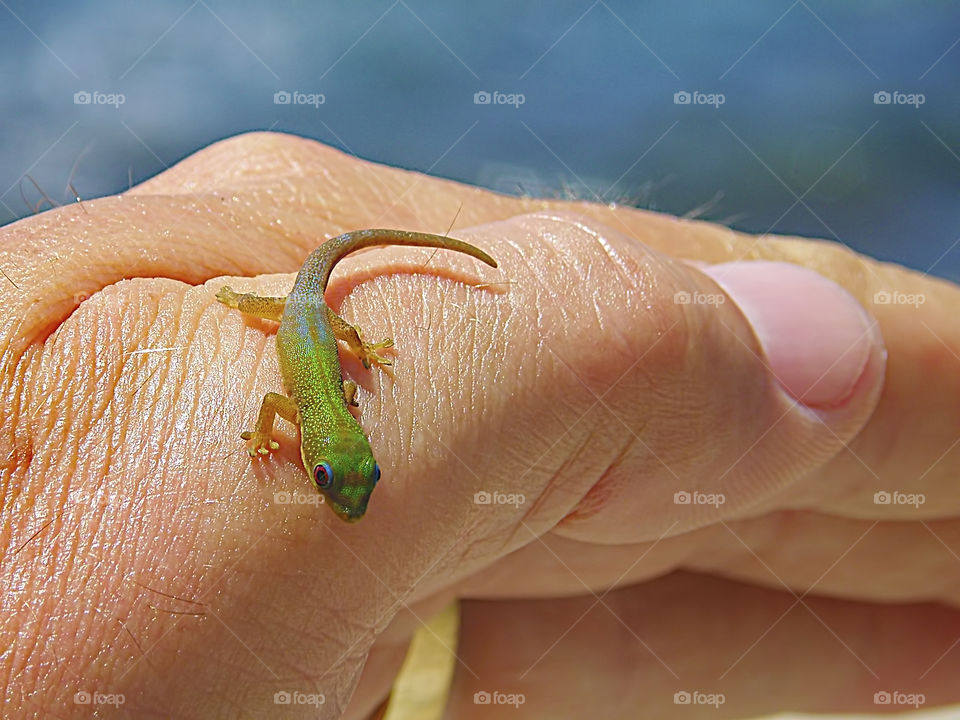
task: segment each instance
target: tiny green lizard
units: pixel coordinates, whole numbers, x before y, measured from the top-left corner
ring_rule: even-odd
[[[366,369],[373,363],[390,366],[390,360],[379,355],[377,351],[394,345],[391,339],[368,344],[357,330],[326,305],[324,294],[333,266],[346,255],[361,248],[380,245],[397,245],[431,247],[458,251],[472,256],[495,268],[498,263],[483,251],[463,241],[436,235],[395,230],[371,229],[347,233],[326,242],[311,253],[300,270],[290,294],[285,297],[265,297],[251,293],[241,294],[225,286],[216,295],[217,301],[251,316],[280,322],[276,340],[280,370],[288,395],[270,392],[264,396],[253,431],[242,432],[241,437],[250,441],[250,456],[266,455],[279,446],[271,437],[276,414],[301,427],[301,457],[306,470],[337,515],[347,521],[357,521],[365,514],[370,496],[381,475],[362,427],[347,408],[355,405],[356,383],[343,380],[336,340],[344,340]]]

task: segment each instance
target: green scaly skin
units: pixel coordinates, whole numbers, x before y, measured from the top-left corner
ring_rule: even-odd
[[[390,361],[376,352],[393,344],[391,339],[372,344],[363,341],[357,330],[331,311],[323,297],[332,269],[341,258],[354,251],[371,246],[396,245],[443,248],[465,253],[495,268],[496,261],[481,250],[465,242],[444,236],[395,230],[373,229],[351,232],[329,240],[311,253],[301,268],[289,296],[277,298],[238,293],[225,286],[216,296],[221,303],[253,316],[280,321],[276,339],[280,369],[288,396],[270,392],[264,397],[254,430],[240,434],[251,442],[250,455],[266,455],[279,446],[271,437],[276,414],[301,426],[301,456],[304,467],[336,514],[347,521],[356,521],[364,516],[371,493],[381,475],[364,431],[349,410],[357,386],[343,381],[336,340],[344,340],[367,368],[373,363],[389,365]]]

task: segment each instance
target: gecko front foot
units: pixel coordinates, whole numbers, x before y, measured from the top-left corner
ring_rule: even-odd
[[[357,384],[352,381],[343,381],[343,386],[345,403],[349,406],[358,407],[360,406],[356,399],[357,389]]]
[[[274,450],[279,449],[279,444],[275,441],[267,434],[254,431],[246,431],[241,433],[241,439],[252,441],[248,448],[248,452],[251,457],[255,457],[259,455],[268,455]]]

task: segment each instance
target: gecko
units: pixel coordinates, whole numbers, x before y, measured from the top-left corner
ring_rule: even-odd
[[[396,245],[441,248],[465,253],[496,269],[496,260],[479,248],[454,238],[423,233],[384,229],[370,229],[346,233],[323,243],[309,255],[298,274],[291,292],[285,297],[260,296],[253,293],[239,293],[225,285],[215,296],[220,303],[245,314],[279,323],[275,341],[285,394],[269,392],[264,395],[253,430],[241,432],[241,438],[250,441],[248,452],[253,457],[268,455],[280,446],[271,436],[277,414],[299,427],[301,456],[304,468],[335,513],[350,523],[364,517],[371,493],[382,475],[368,440],[348,406],[356,406],[357,383],[343,379],[337,341],[342,339],[368,370],[374,362],[381,367],[393,364],[377,352],[393,345],[392,339],[369,343],[363,339],[358,328],[349,324],[326,304],[323,296],[334,265],[343,257],[359,249],[381,245]]]

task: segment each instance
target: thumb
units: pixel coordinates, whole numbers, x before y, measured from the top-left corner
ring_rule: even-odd
[[[541,452],[537,443],[528,443],[529,462],[539,469],[554,467],[550,491],[583,488],[582,494],[555,523],[554,532],[586,542],[627,543],[640,542],[776,507],[788,488],[832,459],[864,426],[879,399],[886,354],[875,322],[846,290],[812,271],[782,262],[741,262],[701,268],[655,252],[630,237],[575,215],[527,216],[514,220],[551,247],[549,255],[528,260],[540,284],[538,322],[543,398],[538,433],[558,422],[553,441]]]

